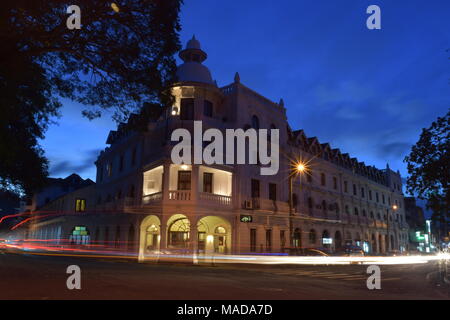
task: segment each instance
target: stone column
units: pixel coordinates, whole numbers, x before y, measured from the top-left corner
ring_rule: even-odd
[[[163,165],[163,187],[162,185],[163,199],[165,203],[168,199],[169,201],[169,191],[168,193],[170,186],[170,162],[169,164],[168,162]]]
[[[192,167],[191,176],[191,200],[195,202],[196,202],[198,198],[199,188],[199,165],[194,165],[193,163]]]

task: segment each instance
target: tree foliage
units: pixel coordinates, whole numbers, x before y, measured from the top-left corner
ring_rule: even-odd
[[[174,55],[180,48],[178,34],[180,27],[178,16],[182,0],[125,0],[115,1],[113,11],[112,2],[100,0],[78,0],[69,2],[57,0],[17,0],[3,2],[0,14],[0,37],[2,41],[0,48],[0,105],[2,112],[0,134],[0,183],[4,186],[17,186],[26,191],[38,187],[47,173],[48,163],[37,141],[44,136],[45,130],[58,111],[60,97],[72,99],[86,106],[82,113],[90,119],[101,116],[103,110],[110,110],[117,121],[125,120],[131,113],[139,113],[144,103],[171,105],[172,97],[165,88],[175,80],[176,65]],[[66,11],[69,4],[79,5],[81,12],[81,29],[68,30],[66,24],[69,15]]]
[[[449,217],[450,201],[450,110],[445,116],[441,117],[434,121],[429,128],[424,128],[417,143],[412,148],[411,152],[405,159],[409,175],[407,182],[408,193],[417,194],[419,198],[427,200],[428,206],[433,212],[436,219],[442,221]]]

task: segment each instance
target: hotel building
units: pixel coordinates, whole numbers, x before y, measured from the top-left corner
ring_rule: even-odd
[[[388,167],[382,170],[367,165],[314,137],[308,137],[303,130],[294,130],[289,126],[283,101],[275,103],[242,84],[237,73],[232,83],[219,88],[203,62],[208,57],[194,37],[179,54],[183,62],[177,69],[178,81],[171,87],[176,102],[170,110],[158,113],[149,121],[146,130],[136,131],[133,126],[136,116],[109,133],[106,143],[110,145],[100,153],[96,162],[97,172],[96,183],[60,197],[37,209],[48,214],[39,219],[39,214],[22,228],[28,238],[47,239],[69,239],[73,245],[102,245],[122,251],[135,252],[142,260],[147,253],[168,251],[225,254],[280,253],[291,247],[316,248],[337,252],[345,245],[358,245],[370,254],[384,254],[390,251],[407,250],[408,230],[405,218],[401,176]],[[223,132],[228,128],[279,129],[280,143],[280,167],[277,175],[260,175],[260,165],[178,165],[172,163],[170,155],[174,143],[170,140],[172,131],[178,127],[193,131],[193,120],[202,121],[203,129],[216,128]],[[306,170],[295,175],[290,186],[293,159],[306,162]]]

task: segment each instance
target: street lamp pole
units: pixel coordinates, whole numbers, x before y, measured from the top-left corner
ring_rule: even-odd
[[[291,173],[289,176],[289,222],[289,231],[291,247],[293,248],[294,246],[293,225],[293,176]]]
[[[294,243],[293,224],[293,179],[296,175],[301,173],[305,171],[306,168],[304,164],[300,162],[296,163],[295,162],[292,172],[290,172],[288,181],[289,185],[289,201],[288,199],[289,207],[289,229],[290,243],[292,248],[294,247]]]

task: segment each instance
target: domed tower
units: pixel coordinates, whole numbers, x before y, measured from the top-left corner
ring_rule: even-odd
[[[186,48],[179,53],[179,57],[185,62],[178,67],[177,72],[178,82],[196,82],[209,84],[214,85],[214,82],[211,76],[209,69],[201,63],[207,58],[207,54],[201,49],[200,42],[193,35],[192,39],[187,42]]]
[[[221,107],[223,94],[216,83],[212,78],[211,74],[208,68],[201,63],[207,59],[207,53],[201,49],[200,42],[193,36],[187,43],[185,49],[180,52],[179,57],[184,61],[177,69],[177,82],[172,85],[172,92],[175,98],[175,103],[171,110],[170,115],[176,119],[183,120],[200,120],[207,121],[223,117]]]

